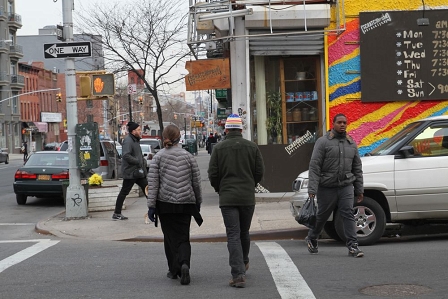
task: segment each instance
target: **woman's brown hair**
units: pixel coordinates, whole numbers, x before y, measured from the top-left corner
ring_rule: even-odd
[[[179,128],[175,125],[171,124],[164,128],[162,135],[163,139],[163,146],[166,147],[171,147],[179,143],[180,139],[180,132]]]

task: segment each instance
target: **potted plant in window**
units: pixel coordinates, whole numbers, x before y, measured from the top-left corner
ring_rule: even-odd
[[[281,93],[276,91],[267,92],[267,111],[268,113],[266,123],[268,133],[272,138],[274,142],[278,144],[282,143],[282,100]]]

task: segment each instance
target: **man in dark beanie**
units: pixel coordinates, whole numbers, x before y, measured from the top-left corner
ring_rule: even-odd
[[[136,122],[128,122],[127,126],[128,130],[128,134],[125,138],[122,145],[122,172],[123,180],[122,187],[117,197],[115,209],[112,219],[117,220],[126,220],[127,218],[121,214],[122,206],[126,197],[136,182],[145,194],[145,189],[148,183],[146,177],[147,172],[146,167],[146,161],[143,156],[139,142],[142,135],[141,127]]]

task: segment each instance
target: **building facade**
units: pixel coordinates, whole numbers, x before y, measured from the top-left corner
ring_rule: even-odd
[[[361,154],[365,154],[389,138],[411,121],[425,117],[448,114],[448,97],[446,80],[448,73],[446,54],[446,16],[448,12],[448,5],[443,0],[426,0],[424,8],[421,1],[400,0],[379,2],[347,0],[298,1],[286,0],[279,4],[262,1],[252,4],[248,1],[241,1],[241,5],[226,5],[219,1],[211,1],[205,6],[192,0],[189,24],[195,34],[189,35],[189,45],[193,52],[206,48],[208,57],[216,57],[221,51],[221,57],[230,57],[231,81],[231,112],[240,114],[244,123],[243,137],[257,142],[265,158],[266,168],[271,170],[261,184],[269,191],[290,191],[292,182],[300,172],[307,170],[315,140],[330,128],[334,116],[339,113],[347,115],[349,121],[348,132],[357,142]],[[439,37],[431,36],[438,32]]]
[[[21,128],[19,99],[18,95],[20,91],[24,86],[24,77],[19,75],[18,62],[23,56],[22,46],[17,43],[17,32],[22,26],[21,16],[15,12],[15,0],[0,0],[0,147],[5,148],[10,152],[19,152],[21,144]]]

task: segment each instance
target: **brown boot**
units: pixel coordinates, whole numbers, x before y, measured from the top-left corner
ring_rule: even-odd
[[[240,288],[244,288],[245,286],[245,281],[246,283],[245,276],[243,275],[239,275],[239,276],[230,280],[229,285],[233,287]]]

